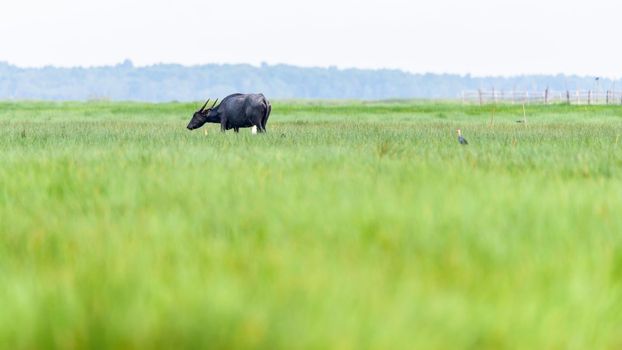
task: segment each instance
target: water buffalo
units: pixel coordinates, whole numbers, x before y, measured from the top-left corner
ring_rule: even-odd
[[[263,94],[242,94],[238,93],[226,96],[218,106],[216,106],[218,98],[210,108],[205,109],[210,99],[199,110],[195,112],[187,127],[190,131],[201,127],[206,123],[219,123],[223,132],[233,128],[235,132],[239,132],[239,128],[251,127],[255,126],[260,133],[266,132],[266,126],[271,110],[271,105]]]

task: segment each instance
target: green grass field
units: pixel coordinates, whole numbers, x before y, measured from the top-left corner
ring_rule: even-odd
[[[0,103],[0,347],[10,349],[59,348],[195,348],[482,349],[614,349],[622,347],[622,108],[602,106],[527,106],[527,125],[514,122],[523,118],[521,106],[508,106],[484,107],[428,102],[291,102],[274,102],[267,135],[251,135],[250,130],[221,134],[215,124],[191,133],[184,128],[198,104],[78,103]],[[459,146],[454,131],[460,126],[471,145]]]

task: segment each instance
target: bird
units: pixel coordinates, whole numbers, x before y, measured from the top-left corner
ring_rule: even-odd
[[[457,129],[458,140],[460,144],[464,145],[468,145],[468,143],[467,141],[462,135],[461,129]]]

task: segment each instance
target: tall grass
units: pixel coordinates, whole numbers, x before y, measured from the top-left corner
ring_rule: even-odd
[[[428,102],[285,102],[274,102],[267,135],[251,135],[247,128],[239,134],[221,134],[215,124],[208,127],[208,135],[184,130],[195,105],[184,104],[0,102],[0,347],[13,348],[392,348],[618,348],[622,346],[622,147],[617,141],[622,133],[622,108],[602,106],[527,106],[527,124],[522,124],[522,106],[497,106],[494,126],[489,126],[491,108]],[[454,131],[460,126],[471,145],[459,146]]]

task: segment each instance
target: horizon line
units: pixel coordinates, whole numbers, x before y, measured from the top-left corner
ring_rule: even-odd
[[[343,71],[395,71],[411,75],[444,75],[466,77],[477,79],[493,78],[497,79],[502,78],[511,78],[529,76],[559,76],[579,78],[605,79],[613,81],[622,80],[622,78],[617,78],[601,75],[583,75],[575,73],[533,73],[501,74],[480,75],[471,73],[443,72],[433,72],[435,71],[421,72],[411,71],[400,68],[388,67],[362,67],[331,65],[323,65],[310,66],[287,63],[272,63],[262,62],[258,64],[247,62],[211,62],[192,64],[188,64],[172,62],[161,62],[146,64],[136,64],[129,58],[116,63],[88,65],[57,65],[53,64],[35,65],[26,66],[4,60],[0,60],[0,64],[4,64],[19,69],[27,70],[30,69],[44,69],[48,68],[61,69],[91,69],[121,67],[125,66],[133,68],[140,69],[162,66],[180,66],[186,68],[197,68],[209,66],[250,66],[256,68],[276,67],[283,66],[301,69],[319,69]]]

